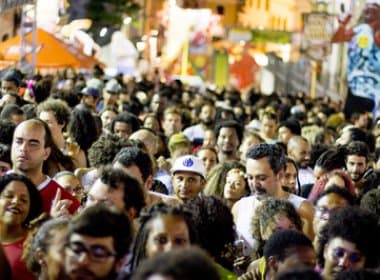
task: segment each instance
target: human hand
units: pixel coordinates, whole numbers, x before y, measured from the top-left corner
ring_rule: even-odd
[[[58,188],[56,192],[56,194],[52,202],[52,205],[50,211],[50,216],[54,218],[61,217],[69,217],[70,215],[69,208],[72,203],[73,202],[67,199],[61,199],[61,189]]]

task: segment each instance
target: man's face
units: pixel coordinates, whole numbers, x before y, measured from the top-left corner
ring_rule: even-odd
[[[17,94],[18,88],[16,84],[12,81],[7,81],[3,80],[1,83],[1,91],[3,95],[7,93],[12,93]]]
[[[182,200],[185,201],[191,199],[196,198],[198,195],[202,190],[205,183],[205,180],[201,178],[201,176],[195,173],[189,172],[178,171],[172,176],[172,180],[174,191],[177,197]]]
[[[350,269],[356,270],[365,268],[366,257],[357,249],[355,244],[348,241],[339,237],[335,237],[328,242],[325,247],[323,252],[325,261],[323,275],[328,279],[334,278],[339,272]]]
[[[113,205],[117,208],[122,211],[125,211],[124,194],[123,190],[119,188],[115,189],[110,187],[102,182],[101,179],[97,179],[94,184],[91,188],[88,194],[88,198],[86,203],[86,207],[88,207],[100,202],[104,202],[109,203]]]
[[[50,130],[52,135],[58,135],[62,134],[63,124],[59,124],[53,112],[51,111],[43,111],[39,114],[39,118],[45,122],[46,122]]]
[[[48,158],[51,149],[49,147],[45,147],[45,132],[43,127],[29,122],[22,123],[16,128],[13,139],[11,153],[12,163],[14,168],[22,172],[38,171],[42,169],[43,162]]]
[[[348,155],[346,161],[346,167],[349,174],[352,180],[355,182],[359,181],[367,170],[367,161],[365,157],[356,155]]]
[[[111,277],[116,273],[116,263],[114,243],[112,236],[104,237],[94,237],[73,233],[70,237],[65,250],[65,259],[64,263],[66,276],[70,279],[112,279]]]
[[[171,113],[170,114],[166,114],[164,117],[163,130],[164,128],[165,135],[169,136],[173,134],[181,132],[183,126],[181,116],[177,114]]]
[[[294,147],[288,151],[289,156],[297,163],[300,168],[307,168],[310,161],[311,148],[308,142],[304,141],[298,141],[296,147]]]
[[[97,100],[98,99],[93,96],[89,95],[83,95],[81,99],[81,102],[84,104],[88,105],[92,108],[95,108],[96,106]]]
[[[253,192],[257,199],[262,200],[268,197],[275,197],[278,191],[281,186],[281,180],[283,175],[283,171],[281,171],[277,174],[275,174],[270,165],[267,157],[259,159],[247,159],[246,168],[248,183],[252,193]]]
[[[202,107],[200,114],[200,119],[202,123],[206,125],[210,125],[214,122],[215,114],[215,110],[212,106],[208,105],[206,105]]]
[[[113,133],[121,138],[128,139],[131,134],[132,134],[132,130],[129,124],[124,122],[120,122],[116,121],[113,128]]]
[[[223,153],[232,155],[236,153],[239,145],[240,144],[236,130],[232,127],[222,127],[220,130],[219,135],[217,139],[217,145],[218,147]]]
[[[267,138],[274,139],[276,135],[276,131],[277,125],[276,120],[265,117],[264,117],[261,124],[261,129],[260,129],[264,137]]]
[[[108,111],[104,111],[101,115],[102,124],[103,128],[110,129],[111,124],[113,120],[116,116],[117,115],[114,111],[110,110],[106,110]]]
[[[287,145],[287,144],[289,140],[293,135],[289,128],[283,126],[279,128],[278,133],[278,138],[279,142],[283,143],[283,144]]]
[[[348,204],[347,200],[337,194],[333,193],[331,193],[324,196],[318,200],[315,206],[315,212],[313,220],[313,227],[314,231],[316,234],[320,233],[320,232],[323,227],[328,221],[331,213],[336,210],[343,207],[348,206]]]
[[[152,257],[162,252],[167,252],[171,251],[175,249],[183,248],[187,248],[191,245],[190,240],[190,236],[187,224],[182,217],[177,216],[168,214],[169,215],[161,215],[153,219],[149,224],[149,233],[145,247],[147,257]]]
[[[277,273],[279,273],[283,271],[288,270],[291,268],[296,268],[301,266],[305,266],[309,268],[314,269],[314,268],[316,264],[316,254],[313,248],[312,248],[305,246],[298,246],[289,250],[291,250],[291,253],[282,261],[278,261],[278,266]]]

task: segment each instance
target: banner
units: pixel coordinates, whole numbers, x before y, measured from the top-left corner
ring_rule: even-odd
[[[32,0],[0,0],[0,12],[3,12],[9,9],[20,7],[23,5],[27,4],[31,4],[35,2]]]
[[[306,54],[310,58],[314,60],[319,61],[323,59],[331,53],[331,38],[334,32],[334,16],[323,12],[313,12],[311,13],[303,14],[303,32],[302,49]]]

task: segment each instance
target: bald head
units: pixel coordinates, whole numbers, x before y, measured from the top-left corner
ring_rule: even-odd
[[[153,131],[147,128],[144,128],[140,129],[130,135],[129,139],[142,141],[145,145],[150,155],[155,155],[157,151],[157,137]]]
[[[292,158],[297,164],[300,168],[307,168],[310,162],[311,147],[307,139],[301,136],[292,136],[289,140],[287,147],[288,156]]]

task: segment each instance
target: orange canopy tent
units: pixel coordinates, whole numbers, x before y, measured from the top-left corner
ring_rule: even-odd
[[[102,64],[94,58],[86,55],[79,49],[72,45],[68,44],[57,38],[53,35],[41,29],[37,29],[36,34],[36,68],[41,69],[57,69],[69,67],[87,69],[91,69],[96,64]],[[0,43],[0,67],[6,67],[16,63],[20,60],[21,42],[21,36],[19,35],[4,42]],[[26,36],[27,46],[27,50],[31,48],[32,37],[32,33],[30,33]],[[29,63],[32,58],[28,54],[26,58]]]

